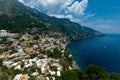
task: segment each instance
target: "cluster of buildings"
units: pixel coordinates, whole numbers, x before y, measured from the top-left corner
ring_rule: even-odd
[[[58,60],[51,58],[38,59],[36,56],[35,58],[31,59],[24,59],[20,61],[14,62],[16,61],[12,60],[3,61],[3,65],[4,65],[9,68],[14,68],[16,70],[21,70],[27,68],[28,69],[32,67],[36,67],[36,70],[39,69],[41,72],[41,74],[47,74],[61,76],[62,67],[59,63],[59,60]],[[52,66],[56,67],[57,70],[55,71],[50,70],[50,67]],[[36,76],[38,75],[36,74],[35,73],[37,72],[38,73],[37,71],[34,72],[32,72],[31,75]],[[22,65],[24,66],[21,66]]]
[[[60,60],[58,59],[50,58],[43,52],[51,51],[51,52],[56,48],[62,52],[60,53],[64,53],[66,45],[66,39],[65,37],[61,37],[58,39],[51,37],[39,35],[36,35],[39,37],[37,41],[36,39],[35,41],[34,36],[27,34],[18,35],[18,34],[13,37],[14,36],[10,36],[10,32],[9,34],[6,30],[1,30],[0,33],[0,37],[6,37],[6,41],[1,43],[0,44],[0,58],[4,59],[3,64],[5,66],[9,68],[9,69],[12,68],[15,70],[25,71],[23,70],[28,69],[26,70],[31,71],[27,74],[23,74],[21,73],[16,75],[13,80],[29,80],[27,79],[31,76],[36,76],[36,78],[40,80],[40,79],[45,78],[42,80],[49,80],[51,79],[47,76],[46,75],[48,74],[52,76],[52,80],[55,80],[55,77],[53,76],[61,76],[61,73],[63,69],[63,66],[60,65]],[[35,70],[31,70],[31,68],[35,68]],[[55,69],[56,70],[52,70],[53,66]],[[0,38],[0,41],[2,41],[2,38]],[[73,56],[71,55],[67,56],[69,57]],[[61,55],[61,56],[65,57],[62,55]],[[10,37],[7,36],[9,35]]]

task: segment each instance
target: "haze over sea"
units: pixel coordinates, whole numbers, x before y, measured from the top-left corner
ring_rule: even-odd
[[[110,72],[120,72],[120,35],[116,34],[106,34],[106,36],[91,38],[80,40],[74,40],[69,43],[67,47],[73,54],[74,58],[76,62],[80,68],[84,68],[88,65],[91,64],[95,64],[100,66],[106,70]]]

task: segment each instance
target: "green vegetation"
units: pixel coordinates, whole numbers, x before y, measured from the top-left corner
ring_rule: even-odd
[[[120,73],[111,73],[110,76],[111,79],[114,80],[120,80]]]
[[[60,77],[56,77],[57,80],[120,80],[120,73],[109,73],[107,72],[103,69],[98,66],[94,65],[89,65],[87,69],[81,70],[70,70],[72,71],[66,70],[62,72],[62,76]]]
[[[69,71],[70,70],[66,71],[63,71],[62,74],[61,79],[64,80],[80,80],[79,77],[79,70],[73,70]]]
[[[52,53],[51,51],[47,51],[46,55],[47,53],[48,56],[49,57],[57,59],[60,59],[61,58],[61,54],[60,50],[57,49],[59,48],[55,48]]]
[[[81,77],[80,75],[80,79],[87,80],[109,80],[110,79],[109,76],[110,76],[109,73],[108,73],[103,69],[95,65],[89,65],[87,69],[86,70],[82,70],[80,73]]]
[[[73,22],[72,22],[68,19],[58,19],[54,17],[51,17],[34,9],[32,9],[28,7],[25,6],[21,3],[16,0],[9,0],[3,1],[5,0],[0,0],[0,29],[6,29],[11,31],[14,32],[24,33],[28,32],[32,34],[36,33],[43,34],[48,34],[49,36],[50,32],[58,32],[62,33],[67,36],[68,36],[72,39],[88,37],[97,35],[96,34],[96,33],[100,35],[101,35],[101,33],[94,30],[80,25],[80,24]],[[35,39],[38,39],[36,36]],[[56,36],[54,37],[59,37],[57,36]]]

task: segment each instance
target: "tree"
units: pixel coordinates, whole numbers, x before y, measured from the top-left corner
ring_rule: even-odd
[[[110,76],[111,80],[120,80],[120,73],[111,73]]]
[[[100,67],[96,65],[92,65],[94,64],[90,65],[89,65],[87,69],[80,71],[80,80],[110,80],[110,78],[109,73],[108,73],[103,69]]]
[[[62,77],[61,75],[62,80],[79,80],[79,75],[80,77],[79,72],[79,70],[70,70],[72,71],[69,70],[67,71],[63,71],[62,73]]]
[[[0,60],[0,66],[4,65],[3,64],[3,60],[1,58]]]

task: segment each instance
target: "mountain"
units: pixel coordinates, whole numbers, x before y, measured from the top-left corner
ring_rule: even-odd
[[[85,27],[77,23],[73,22],[72,22],[68,19],[64,18],[60,19],[53,17],[51,17],[45,14],[40,12],[35,9],[33,9],[22,4],[23,3],[18,2],[18,0],[0,0],[0,29],[5,29],[9,30],[13,32],[18,32],[23,33],[27,32],[32,33],[47,34],[55,32],[59,33],[58,32],[75,39],[77,38],[93,36],[97,35],[101,35],[101,33],[92,29],[91,29],[87,27]]]

